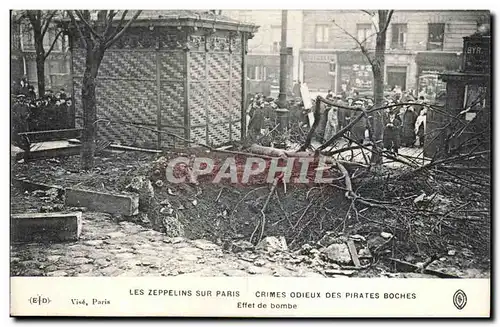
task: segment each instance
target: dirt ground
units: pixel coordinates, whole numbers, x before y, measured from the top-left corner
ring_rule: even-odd
[[[357,276],[379,276],[388,272],[395,273],[393,265],[382,259],[391,257],[415,264],[423,262],[433,254],[438,258],[428,268],[459,276],[474,277],[490,277],[490,223],[489,200],[465,188],[436,183],[425,179],[415,179],[390,183],[391,170],[372,176],[352,179],[355,189],[365,198],[382,202],[397,202],[401,209],[385,209],[358,204],[354,209],[351,201],[347,200],[340,182],[336,186],[302,185],[285,185],[279,185],[272,197],[266,215],[265,236],[284,236],[291,252],[299,249],[305,244],[316,245],[328,232],[337,235],[360,235],[370,243],[379,241],[381,233],[389,233],[392,237],[391,242],[382,242],[374,254],[375,260],[369,268],[359,272]],[[157,169],[154,162],[163,156],[167,159],[181,155],[207,156],[206,152],[152,154],[135,152],[116,152],[102,153],[96,158],[95,168],[89,172],[79,171],[79,156],[41,160],[25,163],[15,163],[12,168],[12,179],[22,179],[65,187],[88,189],[107,192],[127,193],[126,187],[136,176],[145,176],[152,181],[155,205],[141,209],[141,215],[149,218],[138,222],[150,229],[150,223],[167,210],[183,224],[186,239],[203,239],[223,248],[234,240],[250,240],[261,217],[260,210],[270,190],[270,185],[261,180],[249,185],[239,185],[203,183],[197,184],[170,184],[153,172]],[[11,212],[16,213],[31,211],[51,210],[54,206],[63,211],[72,209],[64,207],[63,199],[25,191],[12,185],[11,190]],[[415,208],[414,199],[424,192],[429,196],[437,191],[439,201],[425,209]],[[110,216],[111,221],[125,221],[127,217]],[[210,153],[223,160],[227,155]],[[432,210],[442,212],[434,216]],[[389,182],[382,183],[383,178]]]

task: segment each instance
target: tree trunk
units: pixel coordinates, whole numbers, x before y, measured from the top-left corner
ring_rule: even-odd
[[[377,109],[382,106],[384,99],[384,86],[385,64],[386,34],[386,24],[388,24],[388,10],[378,10],[379,26],[379,31],[376,36],[376,44],[374,61],[372,66],[374,81],[373,91],[374,93],[374,104]],[[373,139],[376,141],[381,140],[383,135],[384,117],[383,113],[379,111],[373,112]],[[381,164],[383,161],[376,143],[373,145],[374,151],[371,160],[372,163]]]
[[[41,30],[34,28],[34,36],[36,56],[37,79],[38,89],[38,96],[40,97],[45,94],[45,51],[43,45],[43,37],[41,34]]]
[[[83,170],[88,170],[93,168],[94,164],[96,129],[95,121],[97,120],[96,93],[96,80],[98,71],[103,55],[104,51],[96,47],[91,51],[87,51],[86,65],[86,69],[84,73],[82,84],[82,99],[84,122],[82,137],[81,166]]]

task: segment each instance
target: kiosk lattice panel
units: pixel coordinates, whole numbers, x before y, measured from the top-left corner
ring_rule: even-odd
[[[98,123],[98,138],[115,143],[149,147],[165,147],[186,146],[185,142],[172,136],[156,132],[159,130],[185,137],[199,143],[217,145],[240,139],[242,50],[231,52],[228,36],[221,35],[205,37],[195,36],[189,51],[182,47],[182,39],[168,38],[164,40],[159,32],[161,42],[155,42],[153,38],[143,42],[139,39],[127,39],[107,50],[100,66],[96,83],[97,115],[99,119],[107,119],[111,123]],[[85,69],[85,52],[80,48],[72,48],[73,89],[77,127],[83,127],[83,111],[81,97],[82,80]]]

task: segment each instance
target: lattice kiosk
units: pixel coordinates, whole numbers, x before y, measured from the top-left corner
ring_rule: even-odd
[[[98,124],[97,138],[119,144],[155,148],[186,146],[185,142],[173,136],[156,131],[165,131],[199,143],[215,146],[240,139],[246,132],[246,119],[244,102],[246,97],[246,65],[247,41],[257,31],[257,26],[241,22],[206,12],[186,11],[178,12],[170,11],[161,17],[157,11],[142,13],[118,42],[106,52],[99,69],[96,89]],[[71,38],[73,92],[75,101],[75,127],[82,127],[81,83],[85,66],[85,51],[77,39],[78,35],[74,33]]]

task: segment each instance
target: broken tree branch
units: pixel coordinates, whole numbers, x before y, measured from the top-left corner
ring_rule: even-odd
[[[321,113],[321,103],[319,100],[319,95],[316,101],[314,115],[314,121],[309,131],[305,141],[303,145],[297,150],[297,152],[301,152],[307,150],[310,146],[312,139],[312,138],[317,127],[319,125]]]

